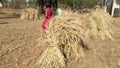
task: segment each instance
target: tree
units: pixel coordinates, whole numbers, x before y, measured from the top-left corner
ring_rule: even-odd
[[[96,2],[96,0],[61,0],[60,3],[64,5],[66,5],[73,9],[88,8],[94,7],[97,3]]]

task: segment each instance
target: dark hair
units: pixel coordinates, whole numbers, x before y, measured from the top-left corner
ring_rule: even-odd
[[[46,8],[51,7],[49,3],[45,3],[45,6],[48,7]]]

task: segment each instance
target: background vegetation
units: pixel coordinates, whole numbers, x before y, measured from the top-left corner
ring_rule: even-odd
[[[73,9],[77,9],[86,8],[90,8],[94,7],[97,3],[96,0],[59,0],[59,4],[61,4],[65,6],[69,7]],[[37,6],[38,5],[37,0],[30,0],[28,1],[30,2],[26,3],[26,0],[3,0],[5,7],[9,7],[7,6],[17,8],[19,8],[24,6],[25,8],[26,4],[30,4],[29,5],[30,7]],[[11,2],[10,3],[10,1],[11,1]]]

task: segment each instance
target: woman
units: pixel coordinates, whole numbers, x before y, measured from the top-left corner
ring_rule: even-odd
[[[44,36],[46,35],[46,31],[48,22],[49,22],[52,17],[52,11],[49,3],[47,3],[44,5],[45,13],[45,17],[43,22],[42,25],[43,32]]]

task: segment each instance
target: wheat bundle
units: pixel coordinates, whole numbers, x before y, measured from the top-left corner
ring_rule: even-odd
[[[48,47],[43,53],[41,56],[39,61],[38,62],[40,68],[66,68],[65,60],[64,57],[61,52],[59,48],[55,47]]]
[[[63,63],[61,62],[65,63],[65,58],[67,62],[73,60],[77,61],[78,60],[82,57],[86,56],[85,55],[85,51],[84,50],[89,46],[85,45],[84,40],[88,38],[91,38],[91,36],[95,37],[96,35],[96,39],[98,37],[102,37],[103,40],[104,38],[104,36],[108,36],[108,34],[110,38],[109,29],[109,22],[112,22],[110,21],[106,21],[107,19],[111,19],[111,17],[107,14],[105,13],[101,10],[96,10],[88,14],[82,15],[80,15],[71,11],[63,11],[62,15],[58,16],[56,16],[50,21],[46,32],[47,34],[46,38],[44,40],[44,46],[46,43],[48,47],[51,47],[51,49],[46,49],[48,50],[42,53],[44,54],[40,55],[44,57],[40,58],[40,65],[46,66],[48,65],[52,65],[52,63],[48,63],[48,62],[52,62],[52,60],[48,59],[49,55],[52,59],[53,58],[56,57],[56,58],[56,61],[54,61],[56,63]],[[59,54],[58,53],[60,54],[59,55],[63,56],[63,61],[57,61],[60,59],[58,58],[56,56]],[[54,47],[57,47],[58,49],[58,51],[56,51],[55,52]],[[97,15],[100,13],[98,12],[103,13],[103,16]],[[58,67],[55,65],[56,66],[55,68],[59,68],[62,66],[61,65],[61,64],[57,66],[61,66],[60,67]],[[52,54],[48,52],[51,52],[52,50]],[[46,67],[46,68],[50,68],[51,66],[50,67]],[[53,64],[53,68],[55,67],[54,66]],[[44,63],[43,61],[44,59]],[[104,34],[101,34],[102,33]],[[64,64],[63,65],[64,67]]]
[[[39,19],[38,14],[39,14],[37,10],[32,8],[26,8],[28,9],[24,9],[21,11],[21,15],[20,18],[23,19],[38,20]]]
[[[111,34],[111,28],[112,18],[109,14],[105,12],[101,9],[97,9],[93,11],[90,13],[90,16],[93,22],[95,22],[90,26],[95,27],[90,31],[92,31],[91,34],[92,32],[94,36],[97,36],[96,39],[97,37],[102,39],[103,40],[108,38],[112,39]],[[89,19],[90,19],[90,18],[89,17]]]
[[[79,15],[76,13],[71,12],[73,11],[69,11],[69,15],[68,12],[64,11],[64,15],[63,13],[62,18],[61,16],[57,16],[52,19],[49,24],[49,26],[47,32],[47,38],[45,39],[46,43],[50,43],[47,45],[58,46],[59,46],[59,48],[66,57],[66,59],[70,60],[71,59],[75,59],[75,57],[77,61],[79,59],[77,58],[84,57],[85,53],[84,55],[84,50],[82,48],[81,39],[83,38],[85,30],[81,28],[84,28],[84,25],[83,27],[81,20],[80,22]],[[74,18],[77,16],[78,16],[78,18]]]
[[[112,39],[111,35],[112,29],[111,28],[111,24],[113,21],[112,17],[108,14],[109,13],[104,12],[104,10],[97,8],[99,9],[94,10],[91,12],[87,14],[84,14],[80,16],[80,20],[83,20],[81,21],[86,23],[82,25],[86,26],[84,27],[86,28],[86,32],[84,34],[87,38],[91,38],[91,37],[95,39],[102,39],[103,40],[108,38]]]

